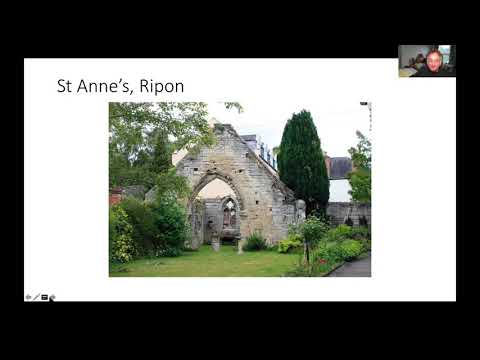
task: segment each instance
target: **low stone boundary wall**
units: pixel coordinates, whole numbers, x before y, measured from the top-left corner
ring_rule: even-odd
[[[364,220],[369,227],[371,224],[371,204],[362,204],[350,202],[330,202],[327,207],[327,214],[330,218],[332,224],[335,225],[344,224],[348,219],[352,220],[353,226],[360,226]]]

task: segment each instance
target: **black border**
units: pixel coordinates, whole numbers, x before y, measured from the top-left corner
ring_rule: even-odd
[[[17,198],[16,205],[16,220],[15,218],[16,230],[15,237],[16,265],[19,267],[15,273],[15,283],[16,287],[15,291],[16,299],[24,302],[24,217],[24,67],[23,58],[19,58],[15,66],[15,102],[16,106],[15,137],[16,141],[15,162],[16,177],[15,186]]]

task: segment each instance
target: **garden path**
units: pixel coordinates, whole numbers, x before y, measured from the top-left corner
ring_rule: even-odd
[[[371,277],[371,253],[369,252],[367,257],[363,258],[350,262],[348,262],[343,265],[329,274],[328,277]]]

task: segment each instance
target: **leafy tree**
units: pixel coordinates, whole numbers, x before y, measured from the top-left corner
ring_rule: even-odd
[[[176,168],[173,166],[167,170],[159,173],[156,179],[156,197],[157,201],[161,201],[162,198],[180,199],[184,199],[191,194],[191,189],[186,178],[182,176],[176,174]]]
[[[109,257],[111,262],[130,262],[138,253],[132,238],[132,226],[129,222],[128,214],[118,205],[114,205],[109,208]]]
[[[244,110],[240,103],[236,102],[224,102],[226,109],[236,108],[239,114],[243,112]]]
[[[310,247],[314,246],[320,242],[320,241],[329,230],[327,223],[318,218],[314,216],[309,216],[304,223],[301,224],[300,227],[304,245],[304,258],[306,263],[309,264],[310,260]]]
[[[182,149],[192,152],[198,151],[201,145],[213,145],[215,137],[207,121],[208,112],[206,103],[109,103],[109,187],[135,185],[143,185],[149,188],[156,186],[156,198],[154,202],[147,204],[131,199],[126,199],[113,209],[118,209],[118,214],[110,210],[110,251],[113,260],[128,261],[138,254],[144,255],[153,250],[157,256],[178,256],[184,244],[189,239],[190,229],[186,219],[185,208],[177,201],[191,194],[186,178],[176,174],[176,168],[172,165],[171,158],[173,152]],[[243,111],[239,103],[224,103],[227,108],[236,108],[239,112]]]
[[[201,145],[211,145],[214,141],[213,133],[208,125],[207,118],[208,112],[206,103],[189,102],[179,103],[109,103],[109,122],[110,186],[144,185],[148,187],[154,186],[157,174],[169,169],[171,165],[171,156],[173,152],[182,148],[189,150],[197,148]]]
[[[178,203],[175,199],[169,197],[165,197],[147,205],[152,210],[154,217],[154,224],[157,231],[157,235],[154,240],[154,247],[159,250],[164,250],[173,249],[180,250],[184,247],[185,243],[190,237],[190,228],[187,222],[186,212],[185,208]],[[179,255],[179,253],[174,253],[175,255]]]
[[[109,103],[109,110],[109,183],[110,187],[134,185],[143,185],[150,188],[158,183],[158,175],[169,171],[169,179],[173,179],[171,156],[173,152],[182,149],[196,153],[204,145],[211,146],[215,139],[207,120],[208,108],[206,103],[196,102],[130,103]],[[236,108],[240,114],[244,110],[238,102],[225,102],[224,106],[228,109]]]
[[[315,125],[310,112],[303,110],[297,114],[293,114],[292,118],[288,120],[283,132],[281,143],[277,155],[279,174],[281,180],[295,192],[296,197],[304,200],[307,206],[306,211],[308,215],[316,211],[324,212],[329,198],[329,180],[322,149]]]
[[[161,256],[178,256],[190,235],[190,228],[186,216],[185,208],[172,197],[165,196],[147,204],[129,196],[119,204],[110,207],[110,252],[112,261],[129,261],[135,257],[148,255]]]
[[[349,151],[352,159],[353,169],[349,174],[349,180],[351,188],[349,192],[352,197],[352,200],[364,203],[371,203],[371,141],[359,131],[357,131],[357,136],[359,140],[356,148],[350,148]]]
[[[127,215],[132,228],[131,236],[134,242],[139,255],[146,255],[149,250],[153,249],[158,231],[155,225],[154,213],[148,205],[138,199],[131,197],[127,197],[118,205],[124,210]]]

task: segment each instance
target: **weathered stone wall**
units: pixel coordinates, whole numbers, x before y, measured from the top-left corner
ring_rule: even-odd
[[[350,202],[330,202],[327,207],[327,215],[331,217],[331,223],[335,225],[343,224],[348,217],[352,220],[354,226],[359,226],[361,217],[365,217],[369,226],[371,225],[371,204],[361,204]]]
[[[222,219],[221,218],[221,208],[220,210],[222,199],[205,199],[205,228],[204,233],[205,233],[204,237],[205,243],[210,244],[211,242],[212,234],[215,232],[220,232]]]
[[[286,237],[289,225],[303,219],[301,211],[297,211],[297,207],[304,205],[303,201],[297,202],[292,190],[288,189],[278,178],[274,171],[258,157],[238,135],[230,125],[224,124],[217,124],[214,129],[217,141],[213,147],[202,147],[197,154],[188,154],[176,165],[178,173],[188,178],[193,190],[192,196],[189,202],[189,213],[193,212],[191,203],[201,189],[211,181],[218,178],[226,182],[234,190],[240,213],[238,219],[242,239],[256,231],[261,232],[269,244],[273,244]]]
[[[204,233],[206,219],[205,210],[205,201],[197,199],[192,203],[192,212],[189,216],[191,227],[191,240],[185,246],[190,248],[197,249],[200,245],[204,243],[205,239],[204,240],[205,232]]]

